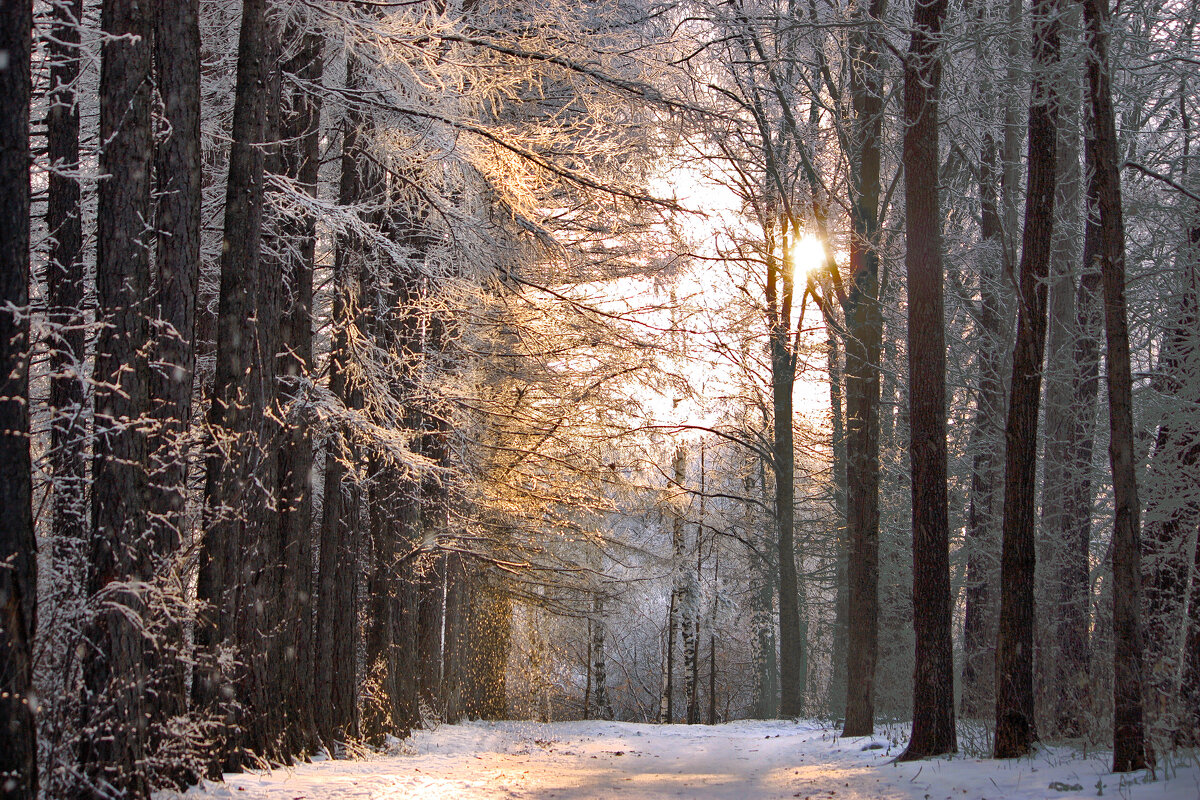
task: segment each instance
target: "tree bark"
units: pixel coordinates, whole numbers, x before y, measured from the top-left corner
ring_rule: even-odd
[[[1088,213],[1085,224],[1083,268],[1075,299],[1077,337],[1073,349],[1074,361],[1071,446],[1068,456],[1068,531],[1060,553],[1060,569],[1055,579],[1059,592],[1059,654],[1053,666],[1058,693],[1052,700],[1052,713],[1063,731],[1084,730],[1091,694],[1089,678],[1091,609],[1090,541],[1093,498],[1092,466],[1099,382],[1099,359],[1098,336],[1101,324],[1099,303],[1100,277],[1094,263],[1100,240],[1098,228]]]
[[[1048,272],[1054,222],[1058,110],[1053,71],[1058,63],[1059,24],[1052,0],[1036,0],[1032,10],[1034,71],[1029,110],[1028,174],[1025,218],[1019,274],[1018,319],[1006,429],[1005,489],[1002,540],[1000,623],[996,658],[996,716],[995,757],[1010,758],[1028,754],[1036,737],[1033,690],[1036,450],[1042,363],[1045,342]]]
[[[1081,332],[1076,329],[1076,278],[1082,265],[1082,195],[1080,111],[1082,78],[1078,41],[1079,7],[1071,0],[1060,10],[1067,44],[1058,80],[1060,97],[1055,210],[1056,220],[1051,253],[1044,397],[1043,482],[1038,543],[1037,607],[1043,617],[1036,634],[1038,688],[1041,727],[1046,735],[1076,737],[1082,734],[1078,704],[1068,700],[1079,677],[1060,668],[1073,659],[1064,649],[1078,645],[1065,627],[1070,624],[1066,615],[1076,583],[1061,583],[1074,541],[1075,513],[1072,507],[1073,453],[1077,449],[1075,417],[1080,413],[1074,402],[1076,373],[1075,344]]]
[[[794,533],[794,507],[795,497],[794,476],[793,395],[795,379],[795,354],[789,345],[792,290],[791,264],[786,258],[784,263],[767,268],[778,277],[767,280],[776,281],[782,290],[777,314],[773,314],[770,336],[771,371],[773,414],[772,463],[775,479],[775,529],[778,565],[780,703],[779,712],[782,717],[797,717],[803,714],[802,664],[804,657],[804,643],[801,637],[800,615]],[[774,254],[768,254],[768,262],[775,261]]]
[[[1193,559],[1186,625],[1187,627],[1183,661],[1181,673],[1179,702],[1183,710],[1179,724],[1178,744],[1183,747],[1200,745],[1200,530],[1192,532],[1192,553]]]
[[[753,655],[755,666],[755,716],[760,719],[771,719],[778,716],[778,691],[779,687],[774,606],[775,588],[777,577],[773,548],[766,536],[759,538],[760,546],[753,551],[754,574],[756,584],[752,597]],[[768,485],[764,460],[758,459],[758,486],[763,508],[770,508],[773,495]],[[747,503],[745,507],[745,523],[747,532],[754,530],[753,506]],[[747,477],[745,485],[747,493],[753,488],[753,477]]]
[[[1200,324],[1200,301],[1195,280],[1200,261],[1200,202],[1181,198],[1185,237],[1175,259],[1174,271],[1179,277],[1177,295],[1172,301],[1174,319],[1166,333],[1152,386],[1159,396],[1160,407],[1157,434],[1146,478],[1146,499],[1143,559],[1145,606],[1145,658],[1148,705],[1146,709],[1152,744],[1169,747],[1196,737],[1190,730],[1191,715],[1182,684],[1190,655],[1187,650],[1189,602],[1192,593],[1195,538],[1200,527],[1200,427],[1191,411],[1200,397],[1200,353],[1193,344],[1194,332]]]
[[[853,132],[854,138],[850,256],[851,284],[845,317],[850,332],[845,345],[846,366],[847,534],[849,545],[848,572],[848,625],[844,737],[873,734],[876,665],[878,660],[879,466],[879,415],[882,314],[879,301],[879,255],[877,247],[880,188],[880,155],[883,109],[879,24],[886,7],[886,0],[871,0],[863,16],[864,27],[853,35],[851,50],[851,99],[855,117]]]
[[[967,527],[967,572],[965,596],[961,708],[963,718],[980,719],[994,708],[995,664],[995,638],[997,619],[996,587],[998,576],[997,485],[1000,480],[999,466],[1003,451],[1004,379],[1001,370],[1007,345],[1001,289],[1004,246],[995,183],[997,147],[994,138],[985,136],[981,151],[979,184],[981,199],[981,260],[979,322],[979,380],[971,435],[972,461]]]
[[[200,267],[202,185],[200,127],[200,41],[198,0],[164,0],[155,7],[154,55],[157,89],[169,135],[157,143],[155,153],[156,246],[157,262],[152,295],[154,366],[149,375],[150,426],[147,443],[150,477],[146,511],[153,533],[153,568],[157,578],[181,601],[186,595],[180,549],[184,528],[187,491],[188,435],[191,420],[195,355],[195,310]],[[183,714],[187,705],[185,655],[182,651],[184,622],[182,615],[167,609],[163,639],[171,644],[147,651],[147,670],[156,690],[149,695],[150,712],[158,722]],[[153,726],[151,748],[158,749],[168,729]],[[186,786],[194,776],[174,775],[180,787]]]
[[[1109,10],[1107,0],[1086,0],[1084,9],[1089,47],[1088,71],[1092,119],[1091,173],[1100,214],[1100,262],[1106,337],[1110,431],[1109,455],[1113,478],[1115,513],[1113,533],[1113,597],[1114,659],[1113,772],[1125,772],[1145,768],[1153,759],[1145,744],[1143,716],[1143,636],[1141,624],[1140,509],[1137,489],[1132,406],[1132,378],[1125,291],[1125,244],[1119,173],[1120,164],[1109,76],[1108,39]]]
[[[36,800],[38,795],[36,712],[33,694],[33,639],[36,628],[37,596],[37,562],[32,510],[29,399],[29,322],[24,313],[29,304],[30,264],[30,121],[32,25],[32,0],[5,0],[0,3],[0,51],[7,55],[7,67],[0,71],[0,228],[5,234],[0,239],[0,565],[0,696],[0,779],[5,797],[14,800]]]
[[[828,332],[828,365],[830,378],[831,438],[833,457],[833,497],[836,514],[835,549],[833,570],[834,580],[834,614],[830,677],[828,689],[828,713],[835,720],[844,719],[847,688],[846,673],[848,622],[848,559],[849,555],[846,450],[844,398],[844,384],[845,378],[837,335],[831,326]]]
[[[53,5],[52,28],[46,46],[52,60],[46,117],[48,156],[52,168],[48,175],[46,224],[51,237],[47,261],[48,315],[53,337],[50,358],[51,445],[49,457],[54,478],[54,563],[64,604],[78,606],[84,578],[89,519],[86,507],[87,481],[87,421],[85,413],[85,337],[83,303],[85,287],[80,180],[66,173],[80,169],[80,119],[76,93],[80,72],[80,21],[83,11],[83,0],[71,0]]]
[[[147,596],[130,588],[153,579],[148,542],[144,542],[148,488],[145,418],[148,411],[148,296],[150,285],[149,240],[151,160],[154,152],[151,127],[152,10],[136,0],[109,0],[102,6],[102,28],[108,36],[102,51],[100,98],[100,171],[105,177],[99,188],[96,284],[97,321],[101,324],[95,354],[95,430],[92,481],[92,532],[88,594],[102,603],[89,627],[91,644],[84,659],[84,734],[81,738],[80,760],[85,776],[80,796],[102,796],[106,783],[132,795],[148,794],[150,788],[144,762],[147,752],[144,646]]]
[[[945,341],[941,225],[938,190],[939,100],[942,66],[938,48],[947,0],[919,0],[914,8],[911,42],[905,66],[905,120],[904,149],[910,400],[910,457],[912,504],[913,611],[916,650],[913,690],[913,726],[910,742],[898,760],[912,760],[956,751],[953,681],[947,480]]]
[[[226,699],[235,700],[242,713],[230,717],[224,766],[239,769],[248,753],[283,759],[283,703],[279,665],[283,551],[275,495],[278,482],[278,432],[272,411],[277,400],[276,359],[279,343],[279,263],[262,255],[266,158],[275,138],[271,114],[278,97],[277,73],[278,41],[268,0],[246,0],[242,11],[227,190],[217,329],[217,355],[209,422],[217,439],[208,457],[205,495],[208,523],[202,547],[197,596],[210,609],[196,624],[198,649],[210,660],[222,645],[233,647],[240,663],[230,675],[222,675],[215,664],[205,663],[196,672],[194,694],[201,707],[227,708]]]
[[[426,709],[440,714],[439,708],[443,653],[441,644],[444,604],[445,559],[442,553],[430,553],[423,558],[423,570],[418,583],[419,600],[418,613],[418,675],[420,700],[425,707],[422,711],[422,717]]]
[[[317,747],[314,707],[315,642],[313,624],[315,589],[313,579],[314,557],[312,477],[314,457],[307,397],[303,389],[303,378],[314,373],[312,321],[316,236],[316,219],[312,213],[284,220],[281,237],[286,248],[283,266],[284,297],[280,323],[281,350],[277,367],[281,379],[280,390],[283,418],[288,421],[278,455],[280,534],[284,553],[283,618],[284,657],[282,683],[293,750],[300,753]],[[282,173],[315,198],[320,164],[320,121],[322,98],[313,88],[321,85],[323,74],[322,34],[290,27],[285,33],[285,41],[298,49],[281,67],[290,82],[280,130]]]
[[[352,429],[346,427],[339,431],[341,443],[327,454],[324,489],[324,513],[321,529],[317,625],[324,633],[318,640],[318,728],[327,744],[354,736],[357,732],[356,697],[357,685],[356,662],[358,627],[357,597],[359,537],[367,512],[357,478],[352,473],[359,456]],[[333,339],[330,356],[329,389],[349,409],[362,409],[362,390],[357,380],[351,344],[357,334],[367,334],[363,313],[369,244],[349,232],[339,237],[334,259]],[[359,108],[348,109],[343,131],[339,204],[350,206],[359,203],[378,189],[364,151],[363,126],[368,124]],[[361,89],[362,65],[352,55],[347,64],[346,85],[352,92]]]
[[[593,718],[603,720],[610,720],[614,717],[607,689],[607,663],[605,653],[605,634],[604,597],[600,591],[595,591],[593,595],[591,620],[592,624],[590,646],[591,656],[592,706],[594,710]]]

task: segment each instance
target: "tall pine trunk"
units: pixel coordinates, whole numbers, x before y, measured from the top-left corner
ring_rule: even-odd
[[[1143,715],[1142,654],[1144,644],[1141,624],[1140,511],[1137,489],[1132,404],[1132,377],[1125,290],[1125,237],[1119,176],[1120,161],[1112,100],[1108,44],[1109,9],[1107,0],[1086,0],[1084,7],[1089,48],[1088,72],[1092,118],[1092,139],[1089,164],[1100,215],[1100,240],[1099,257],[1104,300],[1110,428],[1109,453],[1113,479],[1115,514],[1113,533],[1113,613],[1114,659],[1113,772],[1139,770],[1152,761],[1145,744]]]
[[[916,650],[913,689],[913,726],[910,741],[900,761],[956,752],[947,493],[945,342],[941,225],[938,190],[939,98],[942,68],[938,47],[947,0],[918,0],[913,13],[912,38],[905,66],[904,94],[905,108],[904,157],[910,401],[910,457],[912,504],[913,611]]]
[[[7,67],[0,71],[0,227],[5,233],[0,239],[0,565],[0,689],[0,774],[5,796],[17,800],[36,800],[38,793],[36,720],[32,700],[33,637],[36,627],[37,593],[37,564],[32,512],[29,400],[29,324],[24,312],[29,303],[30,267],[30,119],[32,20],[32,0],[4,0],[0,5],[0,52],[6,53]]]
[[[268,0],[246,0],[242,12],[227,189],[217,328],[217,354],[209,421],[216,439],[208,457],[205,490],[207,528],[202,546],[197,598],[206,605],[196,629],[197,644],[205,661],[196,671],[194,692],[201,707],[224,708],[229,714],[225,752],[216,754],[230,768],[241,768],[249,753],[284,759],[283,713],[279,666],[281,645],[279,626],[283,553],[276,505],[278,434],[275,417],[280,281],[278,261],[262,256],[266,158],[274,138],[271,110],[277,99],[277,36]],[[213,660],[223,648],[232,648],[239,662],[224,675]]]
[[[1042,363],[1045,343],[1048,273],[1054,223],[1058,113],[1054,70],[1058,62],[1059,24],[1053,0],[1036,0],[1032,10],[1034,74],[1030,91],[1027,194],[1019,278],[1017,338],[1013,358],[1006,432],[1005,489],[1002,538],[1000,623],[996,659],[996,715],[995,756],[1001,759],[1027,755],[1036,736],[1033,687],[1036,456]]]
[[[64,602],[72,606],[78,604],[88,535],[87,492],[87,419],[85,413],[85,337],[83,304],[85,284],[80,180],[66,173],[80,169],[80,120],[76,86],[80,73],[80,21],[83,11],[83,0],[55,3],[52,13],[53,24],[46,46],[52,60],[46,124],[48,155],[52,168],[48,177],[46,223],[51,238],[47,261],[48,317],[53,330],[50,363],[51,444],[49,458],[54,479],[53,516],[55,571]]]
[[[795,495],[794,474],[793,405],[796,362],[793,350],[789,343],[793,280],[790,260],[785,257],[781,263],[777,262],[774,253],[768,253],[768,279],[779,293],[777,310],[772,313],[770,344],[773,424],[772,463],[775,480],[774,514],[778,572],[780,716],[799,717],[803,712],[803,683],[802,668],[805,644],[802,640],[794,533]]]
[[[1070,596],[1076,589],[1065,568],[1072,556],[1075,524],[1072,500],[1076,426],[1075,419],[1080,412],[1074,403],[1076,371],[1075,346],[1081,332],[1076,329],[1078,318],[1075,307],[1083,241],[1080,109],[1082,77],[1078,36],[1079,8],[1072,0],[1061,9],[1067,44],[1059,79],[1060,107],[1056,177],[1056,224],[1053,234],[1048,295],[1048,323],[1044,388],[1043,481],[1038,542],[1037,605],[1042,618],[1036,634],[1038,685],[1041,727],[1046,735],[1075,737],[1082,734],[1078,710],[1067,701],[1078,678],[1060,667],[1071,659],[1064,649],[1078,645],[1067,630]]]
[[[872,0],[852,41],[851,96],[854,113],[854,135],[850,256],[851,283],[845,317],[850,334],[846,340],[846,430],[848,576],[845,722],[842,735],[857,736],[873,734],[876,666],[878,658],[879,490],[879,415],[882,314],[879,298],[878,220],[880,196],[880,155],[884,106],[880,62],[880,20],[886,5],[884,0]]]
[[[979,379],[971,433],[972,461],[967,526],[967,563],[964,620],[961,704],[961,716],[972,719],[983,718],[994,706],[995,635],[997,620],[996,588],[998,573],[994,566],[998,555],[997,516],[999,468],[1003,443],[1001,420],[1004,414],[1004,382],[1001,370],[1006,346],[1000,285],[1002,278],[1003,246],[995,183],[997,144],[991,136],[985,136],[981,149],[979,186],[981,198],[981,263],[979,319]]]
[[[320,533],[319,591],[317,608],[318,652],[316,675],[318,731],[327,746],[357,736],[357,658],[358,638],[357,587],[359,579],[360,530],[363,517],[360,488],[354,474],[358,455],[352,431],[345,427],[338,432],[341,441],[327,453],[323,493],[323,516]],[[366,245],[349,232],[339,237],[334,258],[333,330],[329,369],[329,391],[348,408],[361,407],[351,348],[360,319]],[[339,203],[350,207],[362,201],[367,189],[363,171],[367,169],[361,141],[362,114],[351,108],[344,121],[339,192]],[[346,87],[358,91],[362,79],[360,62],[352,55],[347,64]]]
[[[594,711],[592,715],[595,719],[608,720],[613,719],[613,712],[607,689],[607,664],[605,649],[606,620],[604,610],[604,596],[599,589],[593,592],[592,602],[590,647],[591,654],[590,672],[592,684],[592,707]]]
[[[84,690],[80,760],[85,774],[81,796],[104,796],[107,784],[134,795],[150,792],[144,761],[147,756],[145,636],[147,596],[133,588],[153,578],[146,539],[148,487],[145,418],[149,409],[147,355],[151,248],[147,228],[150,212],[153,143],[151,126],[153,9],[135,0],[109,0],[102,6],[102,28],[108,37],[102,49],[100,97],[100,171],[105,177],[99,188],[96,283],[97,322],[101,324],[95,354],[95,428],[92,481],[92,525],[88,593],[99,605],[89,626],[90,643],[83,662]]]
[[[314,462],[309,401],[302,387],[315,369],[313,349],[313,276],[315,267],[316,219],[312,212],[287,219],[282,223],[284,292],[280,320],[280,352],[278,364],[282,416],[287,422],[279,453],[279,524],[284,558],[282,634],[284,639],[282,687],[292,748],[297,752],[312,751],[317,745],[314,704],[315,641],[313,623],[315,592],[313,577],[314,559],[312,471]],[[280,158],[283,174],[311,196],[315,198],[320,160],[320,121],[322,98],[315,88],[321,85],[323,74],[323,34],[291,27],[285,33],[284,42],[296,52],[282,64],[283,78],[291,82],[284,98],[280,135]]]
[[[827,355],[830,380],[831,432],[833,483],[833,498],[836,514],[835,548],[833,569],[834,591],[834,614],[827,712],[835,721],[844,717],[846,694],[846,661],[848,626],[848,522],[845,419],[844,402],[844,373],[838,338],[832,326],[828,325]]]
[[[1091,608],[1092,598],[1090,553],[1093,497],[1092,466],[1099,384],[1100,277],[1095,265],[1095,254],[1099,245],[1099,229],[1088,213],[1085,225],[1082,271],[1075,298],[1075,342],[1073,348],[1072,432],[1069,439],[1066,537],[1060,544],[1058,575],[1053,578],[1058,590],[1058,657],[1053,664],[1055,689],[1051,711],[1062,732],[1083,731],[1091,697],[1089,680]]]
[[[150,427],[148,441],[150,480],[147,511],[153,534],[153,569],[166,590],[182,601],[186,593],[180,549],[185,522],[188,434],[191,420],[195,358],[195,308],[200,269],[201,208],[202,203],[200,121],[200,41],[198,0],[165,0],[156,5],[154,48],[157,89],[169,135],[157,143],[155,155],[156,270],[152,297],[154,368],[150,373]],[[169,719],[186,711],[186,666],[183,654],[183,615],[168,609],[163,638],[171,644],[148,651],[148,668],[156,689],[151,695],[151,712],[157,720]],[[164,731],[158,730],[151,747],[160,747]],[[176,776],[183,785],[188,776]]]

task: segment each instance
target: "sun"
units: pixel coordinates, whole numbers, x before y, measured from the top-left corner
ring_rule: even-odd
[[[811,234],[804,234],[793,243],[790,254],[795,277],[799,280],[808,274],[823,269],[826,262],[826,255],[825,248],[820,239]]]

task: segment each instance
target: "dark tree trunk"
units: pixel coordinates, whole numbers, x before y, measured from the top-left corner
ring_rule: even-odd
[[[852,45],[851,95],[854,113],[854,150],[850,161],[855,171],[852,202],[850,256],[851,284],[845,318],[850,333],[846,341],[846,399],[848,515],[848,626],[844,736],[860,736],[873,734],[876,663],[878,656],[879,468],[879,415],[882,314],[879,301],[879,255],[877,247],[880,188],[880,154],[883,108],[879,21],[886,7],[884,0],[871,0],[862,29],[854,34]]]
[[[837,334],[830,324],[828,336],[828,365],[830,377],[831,424],[831,441],[833,456],[833,498],[836,511],[836,539],[833,570],[834,582],[834,617],[830,677],[828,691],[828,714],[836,721],[844,718],[846,694],[846,669],[848,622],[848,554],[849,556],[846,451],[844,396],[844,376]]]
[[[1081,736],[1080,715],[1061,700],[1070,694],[1079,677],[1059,669],[1067,655],[1064,648],[1077,646],[1066,629],[1069,588],[1061,583],[1073,547],[1075,524],[1072,502],[1074,461],[1072,454],[1078,446],[1076,418],[1080,411],[1074,403],[1076,374],[1075,345],[1081,335],[1075,305],[1083,239],[1080,111],[1082,78],[1078,32],[1080,15],[1078,5],[1070,0],[1062,11],[1066,47],[1058,80],[1060,92],[1056,190],[1056,221],[1051,252],[1044,396],[1043,479],[1038,542],[1037,607],[1042,618],[1036,633],[1039,725],[1047,736]]]
[[[993,565],[998,560],[997,511],[999,467],[1003,442],[1000,422],[1004,414],[1004,380],[1001,372],[1006,344],[999,284],[1002,279],[1003,241],[995,184],[997,145],[990,135],[985,137],[981,150],[979,187],[981,198],[981,262],[979,321],[979,380],[971,434],[972,458],[970,495],[967,524],[967,567],[962,676],[961,713],[964,718],[977,719],[991,713],[994,707],[995,636],[997,620],[996,583],[998,572]]]
[[[996,661],[996,758],[1009,758],[1028,754],[1036,737],[1033,686],[1036,453],[1042,365],[1045,340],[1048,272],[1054,221],[1058,113],[1053,71],[1058,61],[1059,24],[1052,0],[1036,0],[1032,11],[1034,72],[1029,112],[1028,184],[1019,279],[1017,340],[1014,353],[1006,430],[1006,455],[1001,574],[1001,609]]]
[[[418,674],[418,598],[412,555],[421,545],[421,485],[415,477],[407,474],[397,474],[388,478],[394,490],[389,532],[398,559],[393,569],[394,590],[389,602],[388,616],[391,624],[390,685],[395,693],[391,699],[392,725],[398,735],[404,735],[420,724]],[[421,355],[423,326],[416,304],[420,301],[422,256],[430,245],[422,229],[423,211],[394,196],[388,228],[391,240],[412,248],[413,254],[397,267],[391,278],[386,304],[392,311],[382,319],[381,334],[390,352],[399,354],[400,361],[392,390],[404,408],[404,427],[411,431],[420,431],[424,423],[412,368]],[[464,683],[470,685],[473,666],[472,657],[467,656]],[[469,688],[462,709],[467,713],[474,713]],[[423,444],[418,437],[412,446],[419,451]]]
[[[393,663],[395,652],[393,637],[395,626],[392,616],[399,587],[396,579],[397,553],[392,509],[397,499],[391,482],[378,479],[369,495],[370,570],[367,580],[367,617],[365,621],[364,650],[366,673],[363,677],[367,688],[362,699],[361,734],[377,747],[394,730],[391,715],[398,689],[396,684],[398,673]],[[379,476],[384,466],[376,461],[372,466],[372,473]]]
[[[54,168],[49,172],[46,222],[51,238],[47,261],[48,316],[54,333],[50,355],[51,468],[54,479],[54,562],[63,599],[73,605],[79,601],[88,533],[88,516],[86,506],[87,458],[87,419],[84,411],[85,393],[84,371],[85,341],[83,306],[85,283],[81,210],[81,189],[79,180],[65,173],[80,169],[80,121],[76,85],[80,72],[80,21],[83,11],[83,0],[55,3],[47,48],[52,60],[46,124],[48,157]]]
[[[318,648],[315,679],[317,720],[317,729],[327,746],[356,735],[356,691],[358,679],[356,667],[358,552],[359,507],[357,488],[349,476],[344,453],[330,452],[327,456],[325,472],[323,517],[320,534],[319,586],[316,623]],[[348,337],[345,329],[335,330],[333,362],[330,367],[331,393],[348,401],[349,390],[345,376]],[[343,325],[347,313],[345,300],[335,298],[334,317]]]
[[[106,176],[99,188],[96,284],[97,321],[102,324],[95,352],[95,430],[92,483],[92,534],[88,595],[102,601],[88,632],[91,644],[84,659],[83,731],[80,760],[85,776],[84,796],[102,796],[105,782],[134,796],[149,793],[146,759],[145,631],[138,621],[147,622],[145,597],[124,587],[153,578],[145,540],[148,486],[145,420],[148,409],[148,365],[147,356],[151,244],[149,240],[151,161],[154,152],[151,125],[152,8],[134,0],[110,0],[102,6],[102,28],[108,36],[102,50],[100,100],[100,172]]]
[[[156,363],[150,379],[151,415],[154,422],[148,444],[151,457],[151,488],[148,507],[155,529],[155,545],[159,558],[172,559],[179,547],[186,490],[186,446],[183,441],[190,423],[195,352],[195,311],[200,258],[201,205],[199,0],[162,0],[156,5],[154,49],[158,90],[169,135],[157,144],[154,164],[157,238],[157,266],[152,304],[156,322]]]
[[[1186,638],[1182,668],[1179,703],[1182,709],[1180,716],[1178,741],[1181,747],[1200,747],[1200,530],[1193,533],[1193,559]]]
[[[351,429],[339,430],[341,443],[327,454],[324,490],[324,515],[321,528],[317,628],[323,633],[318,638],[317,690],[318,729],[327,744],[357,736],[359,721],[357,717],[358,587],[360,539],[367,516],[357,475],[359,453]],[[355,375],[351,341],[369,332],[363,307],[367,303],[368,265],[372,245],[351,233],[339,237],[334,259],[333,338],[329,371],[330,392],[349,409],[363,408],[363,389]],[[364,148],[363,127],[369,123],[357,108],[350,108],[344,123],[338,203],[349,207],[373,196],[380,188]],[[347,64],[346,85],[352,92],[361,89],[362,65],[352,56]],[[367,225],[379,220],[365,219]]]
[[[1175,318],[1166,334],[1153,382],[1161,407],[1156,439],[1147,474],[1142,559],[1145,601],[1144,653],[1148,724],[1152,746],[1158,744],[1189,746],[1195,736],[1192,717],[1195,700],[1183,687],[1191,655],[1188,651],[1189,603],[1197,576],[1193,571],[1197,531],[1200,526],[1200,500],[1194,490],[1200,483],[1200,426],[1191,410],[1200,396],[1200,351],[1193,346],[1193,337],[1200,324],[1200,303],[1195,282],[1196,269],[1200,264],[1200,202],[1180,197],[1180,213],[1187,232],[1174,260],[1174,271],[1180,278],[1177,299],[1172,300]],[[1184,176],[1188,171],[1190,120],[1181,100],[1184,132]]]
[[[674,686],[674,666],[675,634],[677,611],[677,594],[673,591],[670,597],[667,621],[666,642],[666,650],[663,670],[662,693],[659,710],[658,724],[672,724],[674,720],[674,708],[673,704]]]
[[[315,215],[306,214],[286,219],[282,225],[284,299],[280,322],[281,351],[278,363],[283,418],[288,420],[278,454],[280,534],[284,553],[283,616],[284,657],[282,683],[286,704],[287,724],[295,752],[310,751],[317,746],[314,710],[315,645],[313,622],[315,588],[313,584],[313,448],[307,397],[302,388],[305,378],[314,372],[312,318],[316,231]],[[280,132],[282,173],[315,198],[320,161],[320,118],[322,98],[312,87],[320,86],[323,75],[322,34],[289,28],[284,39],[298,49],[282,66],[282,73],[292,82],[287,91]]]
[[[35,800],[38,796],[37,747],[35,711],[31,708],[33,648],[37,606],[37,563],[32,511],[29,400],[29,322],[23,312],[29,304],[30,264],[30,121],[32,21],[32,0],[5,0],[0,3],[0,51],[7,55],[7,68],[0,71],[0,229],[5,233],[0,239],[0,565],[0,658],[0,762],[0,793],[13,800]],[[6,310],[9,306],[23,313],[18,317]]]
[[[195,309],[199,276],[202,195],[200,127],[200,41],[198,0],[165,0],[156,4],[154,48],[158,93],[169,135],[157,144],[154,163],[156,182],[157,267],[152,294],[154,367],[149,376],[150,415],[152,422],[147,441],[150,475],[147,511],[153,534],[153,569],[159,578],[183,573],[184,566],[177,563],[185,519],[188,444],[186,439],[191,420],[195,355]],[[183,619],[168,610],[163,637],[168,646],[147,650],[148,676],[156,688],[147,701],[156,722],[178,716],[186,710],[186,666],[182,651]],[[158,748],[165,729],[152,726],[152,748]],[[183,597],[183,585],[165,587]],[[176,775],[181,788],[190,776]]]
[[[1093,502],[1092,461],[1099,382],[1099,359],[1098,336],[1101,324],[1099,303],[1100,277],[1094,261],[1100,241],[1098,227],[1088,213],[1085,228],[1082,275],[1076,291],[1075,305],[1077,337],[1073,349],[1074,361],[1071,446],[1068,455],[1068,530],[1061,546],[1059,570],[1056,580],[1060,615],[1058,657],[1052,666],[1057,693],[1051,698],[1052,712],[1061,731],[1084,730],[1084,720],[1089,710],[1090,686],[1089,682],[1091,606],[1090,559],[1091,514]]]
[[[591,633],[589,648],[591,652],[590,669],[594,713],[592,717],[602,720],[611,720],[613,713],[607,690],[607,665],[605,650],[606,619],[604,613],[604,598],[600,591],[595,591],[592,600]]]
[[[419,580],[418,631],[419,699],[429,710],[440,713],[439,692],[441,685],[443,652],[441,642],[444,606],[445,572],[445,559],[442,553],[433,553],[424,557],[423,570]]]
[[[911,740],[899,760],[911,760],[956,751],[947,489],[945,342],[941,225],[938,191],[938,149],[939,97],[942,67],[938,47],[947,0],[918,0],[913,13],[913,26],[904,79],[905,117],[904,151],[910,402],[910,454],[912,505],[913,613],[916,646],[913,691],[913,724]]]
[[[283,700],[281,689],[279,616],[282,590],[282,545],[276,504],[278,432],[272,411],[277,399],[276,363],[279,341],[279,263],[262,255],[266,157],[274,136],[271,113],[278,100],[276,64],[279,51],[268,0],[246,0],[242,11],[226,205],[217,332],[217,357],[209,421],[216,439],[207,461],[205,493],[208,523],[202,547],[197,596],[208,607],[197,624],[196,640],[204,661],[196,671],[195,695],[201,707],[224,707],[232,699],[242,711],[229,722],[238,728],[238,737],[229,740],[224,755],[227,767],[241,767],[247,752],[284,759]],[[239,660],[231,675],[222,675],[212,659],[220,645],[232,646]]]
[[[1148,723],[1157,740],[1174,743],[1180,730],[1180,693],[1177,678],[1181,673],[1187,627],[1187,606],[1192,578],[1191,542],[1200,523],[1200,509],[1194,499],[1188,497],[1188,487],[1197,485],[1196,470],[1200,455],[1200,435],[1194,415],[1187,411],[1196,404],[1198,370],[1190,341],[1198,323],[1196,296],[1190,285],[1185,287],[1177,303],[1176,320],[1166,338],[1156,371],[1167,410],[1159,424],[1147,479],[1147,502],[1143,549],[1145,609],[1146,617],[1144,629]]]
[[[399,735],[405,735],[420,724],[419,684],[419,606],[418,583],[410,559],[405,562],[398,577],[399,591],[392,614],[394,629],[392,634],[396,651],[393,661],[396,672],[394,683],[397,693],[393,699],[392,712],[393,723]],[[419,514],[415,504],[401,506],[399,525],[401,530],[420,531]],[[406,549],[414,546],[414,539],[404,539]]]
[[[444,708],[444,720],[452,724],[461,720],[463,712],[462,696],[464,677],[464,663],[466,648],[466,635],[470,577],[467,572],[467,565],[460,553],[452,552],[446,555],[445,621],[443,628],[443,670],[440,691]]]
[[[1137,490],[1132,407],[1132,379],[1125,292],[1125,245],[1119,174],[1120,165],[1109,74],[1108,45],[1108,0],[1086,0],[1084,7],[1090,49],[1088,67],[1092,120],[1092,146],[1088,149],[1100,219],[1100,259],[1106,336],[1110,433],[1109,452],[1113,478],[1115,513],[1113,533],[1113,609],[1114,661],[1113,772],[1125,772],[1143,768],[1153,760],[1145,745],[1143,714],[1140,543],[1140,510]]]
[[[780,716],[797,717],[803,714],[803,677],[804,643],[801,637],[800,612],[794,536],[794,493],[793,395],[795,379],[795,356],[789,344],[792,286],[790,262],[773,267],[783,289],[779,310],[773,321],[770,340],[773,422],[772,464],[775,477],[775,500],[774,504],[778,567],[780,678]]]

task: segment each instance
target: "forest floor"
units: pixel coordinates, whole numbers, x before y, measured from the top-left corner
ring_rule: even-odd
[[[324,761],[271,772],[227,775],[224,784],[206,783],[183,794],[161,793],[157,800],[416,800],[424,798],[482,798],[583,800],[617,798],[710,798],[714,800],[767,800],[771,798],[807,798],[811,800],[1029,800],[1110,797],[1137,800],[1200,800],[1200,759],[1193,755],[1189,763],[1161,765],[1156,780],[1144,772],[1121,776],[1109,773],[1109,752],[1084,753],[1069,748],[1043,748],[1030,758],[1002,761],[964,756],[895,765],[900,731],[871,738],[837,738],[835,730],[815,722],[743,721],[714,726],[654,725],[592,721],[541,724],[525,722],[468,723],[419,732],[386,755],[370,755],[358,760]]]

